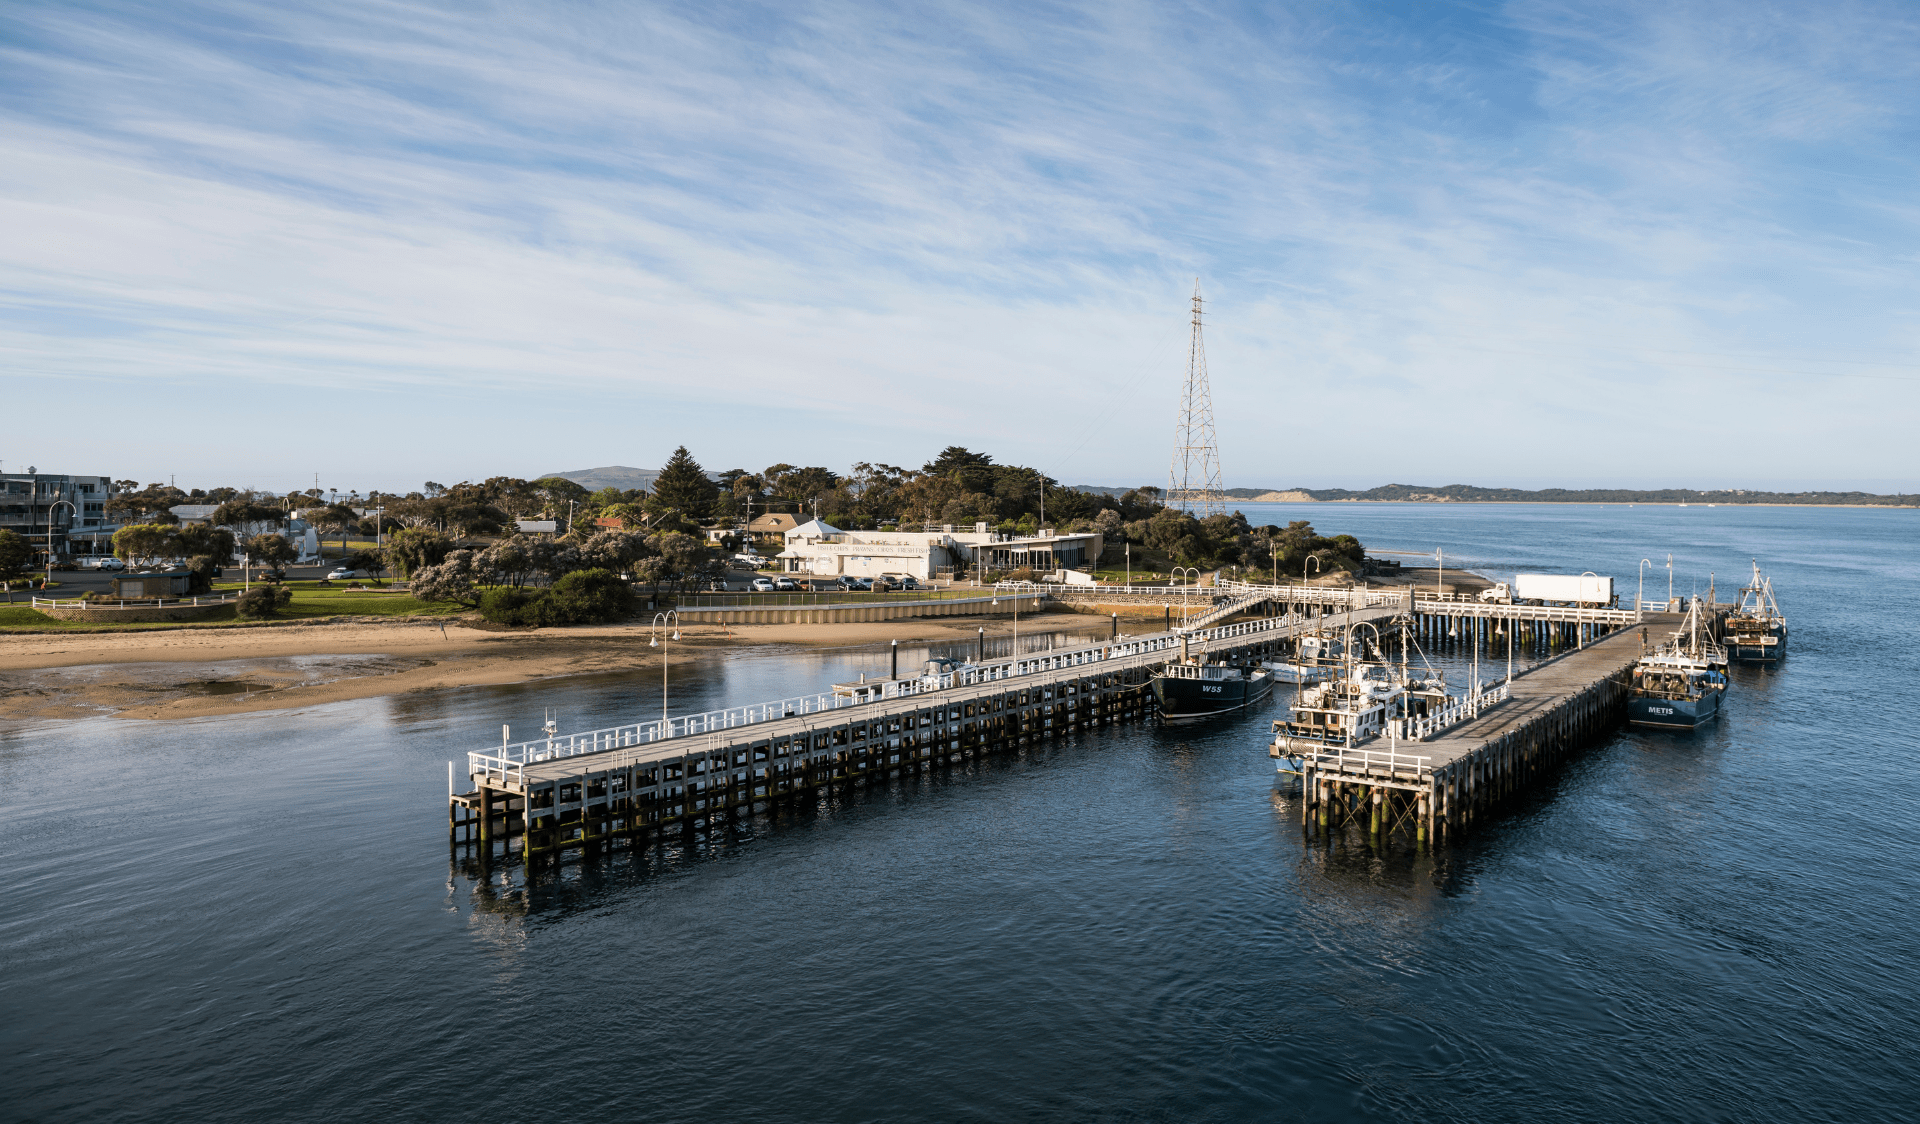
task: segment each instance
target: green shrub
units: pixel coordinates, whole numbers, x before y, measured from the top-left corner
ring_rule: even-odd
[[[512,625],[535,626],[562,622],[550,618],[549,591],[505,588],[487,590],[480,598],[479,611],[484,619],[497,623]]]
[[[628,618],[638,609],[638,599],[630,587],[613,572],[603,569],[586,569],[567,574],[554,584],[549,595],[562,617],[569,623],[607,623]]]
[[[510,625],[533,626],[586,623],[606,623],[629,618],[637,608],[637,598],[628,585],[612,572],[604,569],[589,569],[567,574],[547,590],[494,588],[482,595],[479,608],[482,616],[489,621]]]
[[[256,620],[274,617],[280,610],[289,606],[292,599],[292,591],[283,586],[261,584],[254,587],[241,595],[235,603],[236,615],[242,619]]]

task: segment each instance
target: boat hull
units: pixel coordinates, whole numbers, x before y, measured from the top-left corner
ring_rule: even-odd
[[[1646,728],[1692,730],[1717,718],[1721,694],[1720,690],[1708,690],[1698,699],[1677,699],[1634,697],[1628,698],[1628,721],[1630,725]]]
[[[1152,689],[1163,718],[1172,720],[1208,717],[1244,708],[1269,694],[1274,681],[1271,675],[1249,679],[1225,679],[1215,680],[1156,677],[1152,682]]]
[[[1736,661],[1754,663],[1767,663],[1776,662],[1784,656],[1786,650],[1787,636],[1783,633],[1761,637],[1730,635],[1725,644],[1730,658]]]

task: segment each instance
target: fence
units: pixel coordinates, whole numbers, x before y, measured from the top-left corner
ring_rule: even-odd
[[[55,598],[32,597],[32,607],[37,610],[77,610],[131,608],[158,608],[220,605],[232,602],[240,596],[239,590],[228,593],[184,598],[146,598],[120,599],[110,602],[78,598],[63,600]]]

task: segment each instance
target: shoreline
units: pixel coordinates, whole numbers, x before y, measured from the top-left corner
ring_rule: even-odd
[[[0,649],[0,721],[111,717],[146,719],[196,718],[309,707],[347,700],[659,668],[660,650],[649,647],[651,627],[631,624],[506,632],[390,621],[317,627],[234,631],[209,629],[156,631],[17,634]],[[981,628],[997,639],[1013,632],[1005,617],[937,617],[829,624],[683,625],[666,658],[673,665],[732,648],[786,645],[798,649],[877,646],[889,641],[954,642],[976,638]],[[1079,615],[1053,614],[1046,631],[1090,631],[1100,624]]]

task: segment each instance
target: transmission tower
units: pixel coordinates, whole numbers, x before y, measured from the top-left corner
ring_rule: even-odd
[[[1190,352],[1182,401],[1177,414],[1176,439],[1170,472],[1168,503],[1199,518],[1225,513],[1226,503],[1222,491],[1220,467],[1203,341],[1203,301],[1197,278],[1192,299]]]

